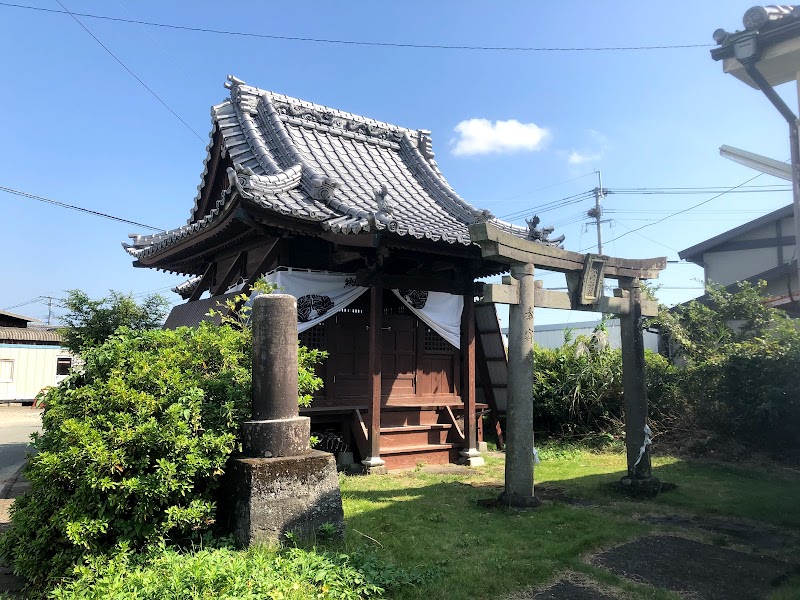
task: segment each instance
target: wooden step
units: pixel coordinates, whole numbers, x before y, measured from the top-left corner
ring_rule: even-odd
[[[432,424],[399,426],[381,427],[380,431],[381,439],[381,450],[390,448],[419,446],[430,445],[437,445],[448,442],[447,437],[452,425],[443,423],[436,423]]]
[[[431,444],[381,449],[381,457],[385,462],[388,470],[414,467],[421,463],[430,464],[446,464],[452,462],[457,462],[462,445],[445,443],[446,444]]]

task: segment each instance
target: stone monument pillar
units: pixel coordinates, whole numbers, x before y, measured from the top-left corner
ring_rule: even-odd
[[[313,537],[323,524],[331,524],[342,534],[344,530],[343,512],[334,455],[310,449],[310,418],[298,416],[298,349],[296,301],[291,295],[267,294],[256,297],[253,302],[251,318],[253,335],[253,402],[252,419],[242,425],[243,457],[231,458],[228,469],[231,480],[231,499],[233,534],[238,543],[245,545],[259,542],[280,543],[289,532],[299,537]]]

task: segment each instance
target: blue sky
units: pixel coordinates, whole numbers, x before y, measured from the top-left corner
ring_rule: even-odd
[[[81,22],[188,124],[188,129],[68,15],[0,6],[0,45],[6,79],[1,96],[5,143],[0,146],[0,185],[162,228],[173,228],[187,221],[199,181],[210,124],[210,107],[227,97],[222,84],[229,73],[257,86],[403,126],[431,130],[437,163],[454,188],[469,202],[500,215],[540,212],[543,224],[560,224],[569,250],[590,250],[597,237],[581,216],[594,204],[589,200],[544,213],[536,207],[595,188],[598,168],[608,189],[671,187],[737,186],[756,173],[718,156],[718,146],[728,144],[783,160],[789,155],[785,122],[761,94],[724,73],[708,55],[715,28],[737,29],[752,0],[643,2],[318,2],[186,2],[61,0],[70,11],[179,25],[286,36],[417,44],[542,47],[588,47],[710,44],[706,47],[647,51],[527,52],[396,48],[279,40],[184,31],[80,17]],[[134,268],[119,244],[138,228],[0,192],[0,308],[8,308],[40,296],[62,297],[65,289],[80,288],[97,297],[112,289],[140,294],[156,290],[179,302],[170,290],[182,277]],[[789,193],[726,194],[697,209],[634,233],[625,233],[715,195],[610,195],[603,201],[611,223],[603,224],[606,254],[632,258],[664,256],[677,261],[677,251],[792,202]],[[698,295],[700,268],[672,263],[661,278],[660,300],[670,305]],[[584,321],[585,315],[542,311],[537,322]],[[48,314],[45,303],[35,302],[11,310],[41,319]],[[19,0],[23,4],[61,11],[56,0]],[[563,287],[563,276],[543,273],[546,287]],[[796,107],[795,91],[790,83],[779,90]],[[776,185],[783,183],[764,174],[751,184]]]

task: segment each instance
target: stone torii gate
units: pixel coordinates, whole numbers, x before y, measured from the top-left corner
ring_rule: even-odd
[[[582,254],[515,236],[488,223],[475,223],[469,228],[472,241],[480,246],[483,257],[508,265],[512,276],[504,276],[502,284],[484,285],[483,301],[509,305],[508,387],[506,422],[506,454],[505,489],[499,499],[502,504],[521,507],[538,505],[533,488],[533,390],[534,307],[613,313],[620,316],[627,459],[627,473],[620,484],[640,493],[660,490],[660,482],[652,476],[649,443],[647,392],[644,371],[644,350],[642,317],[657,315],[657,304],[642,297],[640,280],[655,279],[666,266],[666,258],[631,260],[593,254]],[[566,274],[568,293],[543,290],[541,281],[534,281],[535,266]],[[612,297],[603,296],[603,277],[617,278],[619,286]]]

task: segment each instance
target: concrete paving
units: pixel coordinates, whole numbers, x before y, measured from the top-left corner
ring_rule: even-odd
[[[27,489],[28,484],[21,476],[21,470],[25,462],[27,454],[33,450],[29,444],[31,433],[41,431],[41,418],[42,410],[29,407],[0,405],[0,534],[9,527],[10,510],[15,498]],[[14,575],[8,567],[0,562],[0,595],[11,599],[22,598],[23,581]]]
[[[24,464],[27,453],[33,451],[29,444],[31,433],[41,431],[41,418],[42,410],[29,407],[18,406],[0,405],[0,498],[6,497],[11,485],[14,481],[19,471]]]

